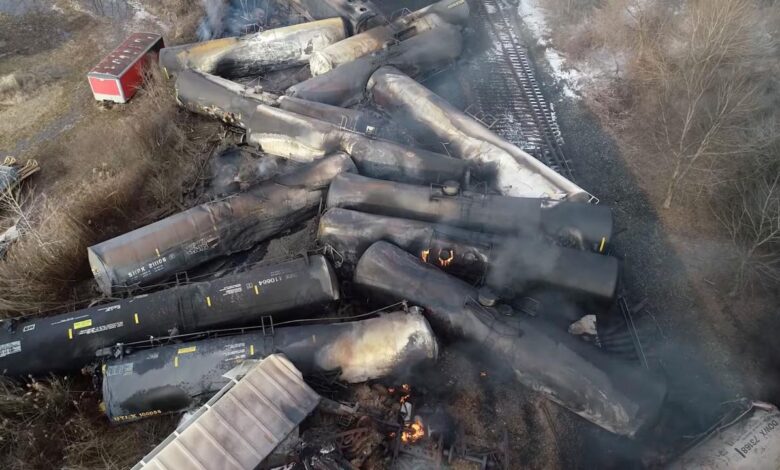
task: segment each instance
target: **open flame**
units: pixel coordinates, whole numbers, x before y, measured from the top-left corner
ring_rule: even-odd
[[[415,421],[404,427],[401,436],[401,441],[406,444],[413,443],[422,439],[425,435],[425,431],[423,423],[418,419],[420,418],[415,418]]]
[[[440,266],[445,268],[451,265],[455,258],[455,254],[454,250],[450,249],[439,249],[438,254],[435,258],[434,263],[437,262]],[[421,250],[420,258],[428,264],[430,256],[431,249]]]
[[[445,250],[440,250],[439,255],[439,262],[441,267],[448,267],[453,261],[455,257],[454,250],[448,249],[443,249]],[[443,256],[447,256],[446,258]]]

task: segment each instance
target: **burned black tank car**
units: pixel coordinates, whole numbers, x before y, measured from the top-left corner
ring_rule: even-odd
[[[96,351],[118,343],[131,342],[178,333],[196,332],[208,329],[258,324],[264,316],[271,316],[277,320],[315,316],[340,297],[337,279],[329,262],[321,254],[305,258],[298,258],[279,263],[258,266],[247,271],[210,281],[196,282],[85,309],[44,318],[4,320],[0,329],[0,371],[8,376],[40,375],[75,371],[96,360]]]

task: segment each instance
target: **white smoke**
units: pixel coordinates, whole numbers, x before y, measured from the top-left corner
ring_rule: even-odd
[[[268,16],[270,0],[201,0],[204,6],[205,16],[201,21],[197,31],[199,39],[203,41],[222,37],[237,36],[256,32],[264,28]]]

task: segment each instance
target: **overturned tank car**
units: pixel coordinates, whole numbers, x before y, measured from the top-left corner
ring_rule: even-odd
[[[390,46],[386,49],[359,58],[323,74],[294,85],[287,89],[286,94],[298,98],[344,107],[356,104],[363,98],[371,75],[379,68],[385,65],[391,65],[411,76],[416,77],[434,71],[452,63],[462,53],[462,38],[459,28],[448,24],[436,28]]]
[[[160,53],[160,65],[169,74],[176,74],[186,69],[191,69],[228,78],[235,78],[256,75],[266,72],[298,65],[305,65],[314,51],[339,41],[347,37],[347,29],[344,20],[338,16],[325,19],[268,30],[245,36],[224,38],[162,49]]]
[[[439,154],[383,140],[372,139],[360,133],[352,132],[329,123],[276,108],[261,105],[257,107],[251,122],[247,123],[247,142],[258,146],[266,153],[297,159],[314,159],[329,153],[341,151],[351,156],[360,173],[376,178],[397,181],[418,183],[422,184],[450,180],[464,180],[467,176],[469,167],[468,163]]]
[[[497,367],[510,367],[518,381],[591,422],[613,433],[632,437],[655,422],[667,392],[664,384],[644,371],[607,355],[593,347],[544,322],[519,315],[507,316],[477,302],[478,292],[474,287],[443,272],[383,240],[371,246],[360,259],[354,277],[354,283],[375,298],[404,299],[424,307],[426,316],[438,335],[457,340],[465,340],[478,346]]]
[[[400,17],[386,24],[377,26],[319,50],[312,53],[309,63],[312,75],[316,76],[326,73],[339,66],[352,61],[368,54],[376,52],[388,46],[444,24],[460,24],[465,23],[469,16],[469,8],[465,0],[441,0],[433,4]]]
[[[93,274],[100,289],[107,294],[117,289],[126,288],[166,279],[216,257],[246,250],[260,242],[311,217],[320,206],[330,180],[338,173],[355,170],[353,162],[345,154],[335,154],[290,173],[259,184],[247,191],[217,201],[206,203],[88,248],[88,257]]]
[[[386,313],[374,318],[351,322],[284,327],[260,330],[235,336],[221,337],[140,350],[107,363],[103,379],[103,397],[108,417],[114,422],[120,423],[160,414],[181,411],[204,401],[229,381],[222,375],[247,359],[260,359],[275,353],[282,353],[304,374],[337,371],[341,380],[353,383],[390,376],[405,376],[418,364],[436,359],[438,352],[437,342],[427,321],[419,312],[413,310],[408,313],[401,311]]]
[[[475,231],[509,235],[529,234],[533,236],[543,234],[602,252],[612,236],[613,223],[610,209],[604,206],[577,202],[563,202],[551,203],[546,199],[512,197],[461,191],[453,184],[421,186],[377,180],[354,174],[335,177],[328,192],[327,207],[338,207],[382,215],[412,219],[449,225]]]
[[[496,175],[494,186],[503,195],[524,197],[539,197],[587,201],[591,198],[587,192],[530,155],[494,134],[487,128],[396,68],[392,67],[382,67],[375,72],[368,83],[368,89],[374,102],[388,111],[401,122],[409,122],[409,128],[420,134],[430,133],[447,144],[458,157],[475,161],[481,165],[493,169]]]
[[[522,236],[509,237],[414,220],[381,216],[332,207],[320,219],[318,235],[320,242],[330,250],[335,261],[346,267],[343,271],[349,272],[356,264],[361,255],[374,243],[382,240],[390,242],[424,261],[465,280],[487,285],[500,294],[510,297],[536,286],[558,289],[586,300],[610,301],[614,299],[619,274],[618,263],[615,258],[557,246],[536,237]]]
[[[50,373],[62,373],[75,371],[97,360],[96,351],[118,343],[130,342],[220,327],[233,327],[257,324],[263,316],[270,316],[279,321],[297,318],[319,312],[339,298],[338,282],[330,265],[322,255],[315,255],[305,259],[300,258],[280,263],[258,266],[246,271],[209,281],[196,282],[93,307],[43,318],[32,318],[17,320],[4,320],[0,333],[0,372],[10,376],[40,376]]]
[[[309,101],[287,96],[281,96],[278,100],[279,107],[283,110],[300,115],[305,116],[330,123],[337,126],[342,129],[357,132],[363,134],[368,134],[380,124],[380,120],[366,111],[349,108],[343,108],[316,102]]]

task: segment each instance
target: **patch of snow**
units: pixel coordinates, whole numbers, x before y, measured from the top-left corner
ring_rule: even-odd
[[[546,38],[549,37],[549,31],[544,14],[537,0],[521,0],[518,6],[518,13],[528,28],[539,41],[540,45],[546,45]]]
[[[579,99],[583,83],[588,78],[567,62],[563,55],[552,46],[550,39],[550,31],[547,25],[544,11],[538,0],[521,0],[518,6],[518,13],[525,24],[537,40],[538,44],[545,47],[545,58],[550,66],[553,76],[562,87],[564,96],[574,99]]]
[[[134,9],[133,23],[137,25],[146,22],[150,22],[155,24],[165,32],[170,31],[170,25],[164,23],[157,17],[148,12],[138,0],[128,0],[127,3]]]

